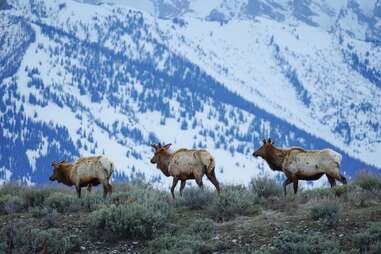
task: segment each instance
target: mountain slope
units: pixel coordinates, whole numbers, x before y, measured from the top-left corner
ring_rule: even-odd
[[[114,161],[117,169],[115,177],[131,178],[143,175],[153,182],[168,183],[149,161],[152,154],[149,144],[160,141],[173,143],[173,147],[206,147],[216,156],[218,176],[223,182],[247,183],[251,177],[264,172],[271,173],[263,161],[250,155],[264,137],[273,137],[279,146],[299,145],[308,148],[331,147],[343,153],[343,169],[347,175],[354,176],[359,169],[379,170],[381,164],[376,155],[380,150],[379,103],[377,47],[368,50],[369,54],[362,55],[364,47],[358,39],[331,32],[302,23],[292,29],[283,21],[260,17],[230,20],[226,25],[194,17],[198,12],[181,11],[171,20],[156,17],[126,5],[110,4],[90,5],[83,2],[58,1],[13,1],[10,9],[1,11],[5,18],[0,21],[8,31],[0,36],[3,50],[0,55],[1,71],[1,138],[0,179],[39,183],[46,182],[51,160],[74,159],[80,155],[104,154]],[[313,36],[325,36],[325,43],[313,43]],[[230,37],[233,32],[247,37]],[[324,61],[329,61],[330,68],[325,68]],[[353,59],[353,54],[357,55],[357,63]],[[372,76],[362,74],[371,71]]]

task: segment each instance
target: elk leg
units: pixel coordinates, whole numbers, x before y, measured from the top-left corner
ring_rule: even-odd
[[[108,185],[108,192],[111,197],[112,191],[113,193],[113,188],[111,184],[109,182]]]
[[[91,192],[92,188],[92,185],[90,183],[87,187],[87,191],[90,192]]]
[[[81,187],[78,185],[75,186],[78,198],[81,198]]]
[[[328,175],[326,175],[330,184],[331,188],[332,188],[337,185],[336,184],[335,178]]]
[[[202,177],[196,177],[196,181],[197,185],[201,188],[203,187]]]
[[[291,183],[293,181],[289,178],[287,178],[283,183],[284,196],[286,196],[286,189],[287,185]]]
[[[178,177],[175,177],[174,176],[172,185],[171,190],[172,198],[175,199],[175,196],[174,191],[179,179]]]
[[[347,184],[347,180],[346,177],[345,177],[342,175],[340,175],[340,178],[338,180],[343,184]]]
[[[295,179],[294,178],[293,183],[294,194],[296,194],[298,189],[298,181],[299,180]]]
[[[103,197],[105,200],[109,191],[109,184],[107,180],[104,180],[103,183]]]
[[[209,174],[207,174],[208,179],[210,180],[215,187],[218,193],[220,193],[220,190],[219,183],[215,175],[215,171],[214,170]]]
[[[183,190],[185,188],[186,180],[181,180],[180,191],[180,195],[182,198]]]

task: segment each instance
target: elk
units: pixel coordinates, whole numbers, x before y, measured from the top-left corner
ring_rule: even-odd
[[[271,169],[275,171],[281,171],[285,174],[286,179],[283,183],[284,195],[286,195],[286,186],[292,182],[295,195],[298,189],[298,180],[316,180],[325,174],[332,188],[336,185],[336,180],[340,181],[343,185],[347,183],[346,178],[340,174],[340,165],[342,157],[340,154],[331,149],[315,150],[304,150],[303,148],[295,147],[282,149],[275,147],[273,141],[269,138],[266,142],[265,138],[261,147],[253,153],[253,157],[262,157],[268,164]]]
[[[95,186],[99,184],[103,185],[104,194],[104,198],[106,198],[108,193],[110,196],[112,192],[112,186],[110,183],[110,179],[112,175],[113,171],[113,163],[104,156],[98,156],[96,157],[83,157],[79,159],[73,163],[69,163],[65,161],[56,162],[54,161],[51,165],[53,169],[52,175],[49,178],[50,181],[56,181],[64,184],[68,186],[75,186],[78,197],[79,199],[81,196],[81,188],[87,186],[88,191],[91,191],[91,186]]]
[[[173,153],[169,149],[171,143],[163,146],[159,143],[150,145],[154,148],[154,155],[151,160],[151,164],[157,164],[157,168],[161,170],[164,175],[168,177],[173,176],[173,181],[171,191],[173,199],[175,199],[174,190],[179,180],[181,181],[180,192],[180,196],[182,196],[183,190],[188,179],[195,179],[197,185],[201,188],[203,185],[202,179],[205,174],[219,193],[220,191],[219,183],[215,174],[215,161],[212,155],[207,150],[196,150],[180,149]]]

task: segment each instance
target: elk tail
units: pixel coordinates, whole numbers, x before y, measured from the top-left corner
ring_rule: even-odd
[[[110,179],[113,173],[114,167],[113,163],[110,161],[108,161],[107,165],[104,161],[102,164],[102,167],[104,171],[107,178],[108,179]]]
[[[205,173],[209,174],[214,170],[215,166],[215,161],[213,157],[208,153],[207,154],[206,152],[207,156],[205,156],[205,151],[196,151],[193,155],[195,159],[198,159],[204,166]]]
[[[108,178],[111,178],[112,174],[113,174],[114,166],[112,162],[110,162],[110,169],[108,173]]]
[[[209,163],[207,167],[207,173],[210,174],[215,168],[215,161],[213,157],[210,157],[209,159]]]

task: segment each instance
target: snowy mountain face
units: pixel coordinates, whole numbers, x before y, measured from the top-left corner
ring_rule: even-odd
[[[353,177],[360,170],[364,169],[380,173],[381,166],[381,12],[381,1],[274,1],[258,0],[214,1],[151,0],[135,1],[125,0],[39,1],[6,0],[0,3],[0,125],[1,150],[0,155],[0,182],[11,180],[32,183],[47,183],[51,161],[63,159],[73,160],[79,156],[104,154],[112,160],[116,167],[115,179],[143,176],[148,180],[166,185],[169,181],[149,161],[153,153],[149,144],[156,142],[172,143],[173,148],[206,148],[216,157],[218,178],[225,183],[248,183],[251,177],[261,174],[273,174],[264,161],[252,157],[252,152],[259,147],[263,138],[272,137],[278,146],[302,146],[309,149],[332,148],[343,154],[342,168],[346,175]]]

